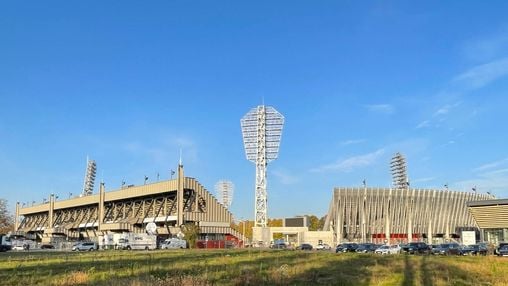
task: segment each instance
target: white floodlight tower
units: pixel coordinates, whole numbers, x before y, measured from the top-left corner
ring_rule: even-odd
[[[233,198],[234,192],[234,184],[230,181],[225,180],[221,180],[215,184],[215,193],[216,191],[218,201],[222,204],[227,208],[231,206]]]
[[[276,159],[278,155],[284,120],[283,115],[270,106],[261,105],[250,110],[241,120],[242,133],[247,160],[255,162],[256,166],[255,207],[255,227],[267,227],[267,212],[266,169],[268,163]]]
[[[401,153],[396,153],[392,158],[390,165],[391,169],[392,177],[393,181],[393,185],[395,189],[402,189],[404,190],[408,188],[409,181],[408,180],[407,172],[406,161],[404,157]]]
[[[95,183],[96,171],[97,169],[95,160],[90,160],[87,156],[87,166],[85,175],[84,182],[83,190],[81,196],[88,196],[93,194],[94,184]]]

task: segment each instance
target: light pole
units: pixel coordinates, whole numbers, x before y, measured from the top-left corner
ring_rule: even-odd
[[[245,248],[245,220],[242,221],[243,227],[243,232],[242,230],[243,240],[243,248]]]

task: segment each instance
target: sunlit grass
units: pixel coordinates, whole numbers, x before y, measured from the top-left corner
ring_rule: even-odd
[[[66,253],[62,252],[42,253],[4,253],[0,255],[0,285],[202,285],[389,285],[508,285],[508,259],[496,257],[464,257],[408,256],[404,255],[386,256],[290,251],[264,251],[249,249],[247,250],[187,250],[165,251],[109,251],[85,253]]]

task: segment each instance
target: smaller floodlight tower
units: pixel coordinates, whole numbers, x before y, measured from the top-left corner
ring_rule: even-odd
[[[404,157],[401,153],[396,153],[392,158],[390,165],[391,169],[392,176],[393,182],[393,187],[396,189],[401,189],[405,190],[408,186],[409,180],[408,182],[407,172],[406,161]]]
[[[83,190],[81,196],[88,196],[93,194],[94,185],[95,181],[96,173],[97,168],[95,160],[90,160],[87,156],[87,164],[86,171],[84,179],[84,183]]]
[[[406,197],[405,213],[407,229],[407,243],[412,242],[413,237],[413,221],[414,189],[411,193],[410,185],[407,173],[407,166],[406,161],[403,155],[398,152],[393,157],[390,164],[392,174],[393,182],[394,189],[404,192]]]
[[[234,192],[234,184],[230,181],[225,180],[221,180],[215,184],[215,190],[217,197],[218,201],[222,204],[227,208],[231,206],[233,198]]]
[[[284,121],[284,117],[276,110],[270,106],[261,105],[250,110],[241,120],[242,133],[247,160],[255,162],[256,166],[255,207],[255,227],[266,227],[268,219],[267,216],[267,197],[266,170],[267,164],[277,158],[278,154]]]

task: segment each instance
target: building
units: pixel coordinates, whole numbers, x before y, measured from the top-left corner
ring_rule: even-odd
[[[269,246],[270,243],[274,242],[274,235],[278,234],[282,235],[283,240],[290,245],[295,246],[301,245],[303,243],[307,243],[313,245],[314,247],[320,244],[324,244],[333,245],[333,233],[330,231],[309,231],[307,216],[298,216],[300,217],[284,218],[282,227],[253,227],[253,242],[258,246]]]
[[[459,238],[462,231],[478,229],[473,217],[467,210],[466,202],[492,200],[492,195],[473,192],[461,192],[446,190],[405,188],[401,189],[363,187],[359,188],[349,188],[341,187],[334,190],[326,220],[324,230],[333,231],[335,243],[346,241],[371,242],[379,243],[389,242],[425,241],[429,243],[437,243],[448,240]]]
[[[15,234],[47,243],[72,240],[97,240],[100,235],[128,232],[145,232],[145,228],[148,223],[155,223],[157,227],[157,234],[162,237],[175,236],[181,232],[183,226],[190,223],[199,226],[201,241],[197,244],[206,247],[224,247],[241,244],[243,240],[242,235],[230,227],[234,217],[223,205],[194,178],[184,177],[183,165],[179,164],[177,179],[136,186],[129,186],[116,190],[106,192],[105,184],[101,183],[99,193],[65,200],[57,200],[54,195],[50,195],[48,202],[36,205],[21,207],[19,202],[16,206],[15,227]]]
[[[508,241],[508,199],[498,199],[496,200],[485,200],[468,202],[467,207],[470,213],[479,227],[482,241],[487,241],[496,244]]]

